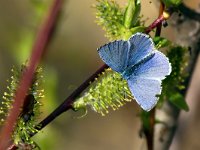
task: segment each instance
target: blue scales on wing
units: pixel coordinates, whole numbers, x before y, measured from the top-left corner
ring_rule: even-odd
[[[154,49],[154,44],[152,40],[148,35],[141,33],[137,33],[135,34],[128,40],[130,49],[129,51],[128,62],[128,66],[131,66],[136,64],[149,55]]]
[[[117,72],[121,74],[123,78],[127,80],[130,90],[137,102],[144,110],[148,111],[152,109],[156,104],[158,100],[157,95],[161,94],[161,83],[164,78],[171,73],[171,66],[166,56],[160,52],[156,50],[154,44],[152,40],[148,35],[141,33],[136,33],[127,41],[122,40],[111,42],[105,45],[98,49],[98,52],[103,61],[112,69]]]
[[[127,63],[128,59],[127,60],[129,48],[128,42],[126,41],[118,40],[120,41],[115,41],[107,44],[103,46],[98,49],[98,52],[102,60],[111,68],[115,71],[119,73],[122,73],[125,69],[127,67]]]
[[[161,94],[161,82],[165,77],[165,76],[170,74],[171,70],[171,66],[169,62],[167,57],[159,51],[155,50],[153,56],[149,60],[138,66],[138,68],[134,69],[133,74],[129,77],[128,81],[128,85],[132,94],[137,102],[144,110],[148,111],[152,109],[156,104],[159,98],[156,96]]]
[[[120,40],[111,42],[103,46],[98,49],[98,52],[102,60],[111,68],[115,71],[121,73],[123,73],[127,67],[132,66],[138,63],[139,61],[147,56],[153,51],[154,47],[153,42],[149,36],[145,34],[141,33],[136,33],[127,41]]]
[[[130,90],[134,97],[137,103],[146,111],[148,111],[152,109],[156,104],[158,100],[158,96],[157,98],[156,95],[161,94],[161,82],[160,80],[152,79],[147,79],[138,77],[134,77],[129,79],[128,80],[128,85],[130,89]]]

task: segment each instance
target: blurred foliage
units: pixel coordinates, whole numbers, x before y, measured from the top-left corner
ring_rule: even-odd
[[[13,132],[12,136],[14,143],[20,147],[20,145],[27,144],[34,145],[34,143],[30,138],[30,133],[34,133],[38,131],[35,128],[36,124],[37,125],[40,114],[41,99],[44,95],[43,94],[44,90],[40,87],[42,83],[43,76],[41,75],[42,69],[43,68],[38,68],[35,73],[33,78],[31,87],[30,87],[25,99],[23,106],[21,109],[21,112],[19,116]],[[11,69],[13,74],[9,82],[10,82],[9,86],[7,87],[8,91],[9,92],[5,92],[3,97],[2,106],[0,109],[1,120],[1,124],[4,124],[4,118],[8,116],[9,111],[12,107],[12,105],[16,91],[17,88],[19,83],[20,78],[24,71],[26,71],[26,66],[22,64],[22,68],[19,71],[15,68]]]
[[[184,99],[182,94],[179,92],[184,89],[185,89],[184,83],[184,79],[188,76],[187,75],[185,72],[185,68],[187,67],[188,57],[188,50],[187,48],[171,44],[169,46],[168,44],[167,56],[169,59],[172,66],[172,71],[170,75],[163,81],[163,86],[162,93],[160,97],[160,104],[166,99],[168,99],[176,106],[181,109],[187,110],[189,109]]]
[[[162,0],[163,3],[168,7],[174,7],[175,5],[175,7],[181,4],[182,2],[182,0]]]

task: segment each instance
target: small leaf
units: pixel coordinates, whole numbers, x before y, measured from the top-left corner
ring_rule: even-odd
[[[134,34],[138,32],[144,32],[146,28],[147,27],[142,26],[138,26],[130,29],[133,35]]]
[[[155,44],[157,49],[158,49],[169,46],[171,43],[168,39],[162,37],[156,36],[158,37],[154,37],[153,40]]]
[[[171,102],[177,107],[180,109],[182,109],[186,111],[189,111],[189,108],[184,98],[180,93],[175,93],[177,94],[172,95],[169,100]]]
[[[139,15],[141,10],[141,5],[140,0],[129,0],[128,5],[125,12],[124,19],[124,26],[129,29],[133,26],[137,24],[136,23],[138,22]]]
[[[132,24],[133,26],[137,24],[141,10],[141,4],[140,0],[135,0],[135,11],[133,17]]]
[[[128,3],[128,5],[125,12],[124,21],[124,26],[129,29],[131,27],[133,18],[135,11],[135,0],[129,0]]]

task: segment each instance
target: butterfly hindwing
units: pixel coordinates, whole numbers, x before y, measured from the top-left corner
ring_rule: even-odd
[[[136,64],[150,54],[154,49],[154,44],[152,40],[148,35],[141,33],[137,33],[135,34],[128,40],[130,47],[128,59],[128,66],[131,66]]]
[[[161,82],[160,80],[152,79],[146,79],[132,76],[126,81],[128,81],[128,85],[130,90],[136,101],[145,111],[148,111],[152,109],[157,103],[158,99],[157,95],[160,94],[161,94]]]
[[[160,96],[162,87],[161,86],[161,82],[165,77],[165,76],[170,74],[171,70],[171,66],[169,62],[167,57],[162,53],[156,50],[154,50],[153,56],[149,59],[140,64],[136,69],[134,69],[133,73],[127,81],[128,81],[128,85],[131,91],[137,102],[144,110],[148,111],[153,108],[156,104],[158,100],[157,94],[158,96],[159,94]]]
[[[127,41],[118,40],[120,41],[115,41],[107,44],[103,46],[98,49],[98,52],[102,60],[111,68],[115,71],[117,72],[122,73],[127,66],[127,61],[128,61],[127,57],[128,57],[129,46]]]
[[[142,64],[138,66],[138,68],[134,70],[134,76],[135,76],[148,79],[150,79],[148,78],[162,80],[166,77],[165,76],[170,74],[171,70],[171,66],[167,57],[162,53],[156,50],[154,50],[154,54],[152,58],[147,61],[142,63]]]

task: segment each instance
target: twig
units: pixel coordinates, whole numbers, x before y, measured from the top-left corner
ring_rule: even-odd
[[[150,128],[149,126],[148,130],[144,130],[144,134],[146,135],[147,144],[148,150],[153,150],[154,148],[154,134],[155,118],[155,108],[154,108],[148,113],[150,113],[149,120],[149,124]],[[164,10],[164,5],[161,1],[159,12],[159,17],[158,15],[159,20],[165,19],[164,18],[163,14]],[[162,22],[158,24],[157,23],[156,30],[155,36],[160,36],[162,27]],[[151,25],[154,26],[154,23]]]
[[[178,8],[179,8],[180,12],[185,16],[193,20],[198,21],[200,22],[200,13],[199,13],[194,10],[189,8],[183,4],[180,4]]]
[[[48,116],[42,121],[41,121],[37,127],[38,130],[40,130],[50,123],[53,120],[58,116],[64,112],[70,109],[74,109],[73,108],[72,106],[77,97],[79,96],[82,91],[86,89],[90,84],[90,82],[92,82],[97,78],[99,74],[103,72],[107,67],[108,69],[108,67],[105,63],[104,65],[100,67],[97,71],[84,82],[67,98],[65,99],[63,103],[59,106]],[[32,137],[34,134],[36,133],[32,134]]]
[[[192,19],[191,16],[191,12],[186,12],[185,10],[184,15],[184,21],[183,19],[180,25],[176,18],[174,22],[178,23],[173,27],[177,28],[178,34],[176,35],[179,35],[178,38],[187,37],[187,42],[187,46],[191,46],[191,54],[189,64],[187,70],[188,75],[184,82],[185,90],[179,91],[185,98],[189,87],[197,60],[199,55],[200,39],[200,29],[199,25],[195,28],[191,25],[193,25],[195,21],[194,16]],[[179,109],[173,105],[168,102],[165,102],[163,108],[157,111],[156,116],[161,121],[166,123],[166,125],[165,126],[161,125],[157,125],[156,128],[156,142],[157,144],[156,149],[164,150],[168,150],[169,149],[176,131],[177,125],[177,121],[180,113],[180,109]],[[189,36],[189,32],[193,32],[194,29],[196,34],[190,35]],[[161,136],[160,137],[160,133],[163,133],[164,130],[164,134],[162,134],[162,141],[159,140]],[[188,31],[187,32],[186,34],[185,32],[181,34],[180,30]],[[196,23],[200,24],[198,19],[197,18]],[[181,28],[181,24],[183,24],[182,26]]]
[[[84,90],[90,85],[90,82],[94,81],[97,76],[98,78],[98,74],[102,73],[108,66],[105,64],[104,64],[91,76],[82,84],[67,98],[65,99],[63,103],[56,108],[53,112],[37,125],[37,127],[36,127],[38,131],[42,129],[52,121],[64,112],[69,110],[74,108],[72,106],[73,104],[73,103],[76,99],[82,92]],[[163,22],[166,18],[162,15],[162,16],[158,18],[149,26],[145,32],[147,34]],[[10,147],[10,150],[14,150],[16,147],[13,143]],[[37,133],[32,133],[31,136],[33,136]]]
[[[47,125],[47,124],[65,111],[71,109],[73,108],[71,107],[70,107],[73,103],[77,97],[78,96],[82,93],[81,92],[87,88],[90,82],[94,81],[95,78],[99,76],[97,75],[101,73],[107,68],[109,67],[105,64],[102,66],[91,76],[79,87],[67,98],[65,99],[63,103],[59,106],[46,118],[38,125],[41,127],[37,129],[40,130]],[[148,33],[161,23],[164,19],[162,19],[158,18],[155,22],[154,20],[153,27],[151,24],[150,26],[152,27],[148,28],[148,29],[149,30],[144,33]],[[45,120],[50,120],[48,121],[43,121]],[[51,118],[52,117],[54,118]],[[50,119],[47,119],[48,118]]]
[[[8,145],[10,141],[9,140],[14,127],[14,125],[20,113],[20,107],[21,107],[23,103],[28,89],[31,83],[35,69],[40,61],[44,51],[46,47],[52,30],[54,26],[55,21],[61,6],[62,0],[55,0],[54,3],[53,7],[51,9],[48,17],[38,34],[35,43],[33,47],[32,52],[29,63],[28,62],[27,70],[24,72],[19,84],[18,89],[17,89],[12,108],[9,113],[9,116],[6,118],[5,125],[2,129],[0,136],[0,150],[5,150]]]

